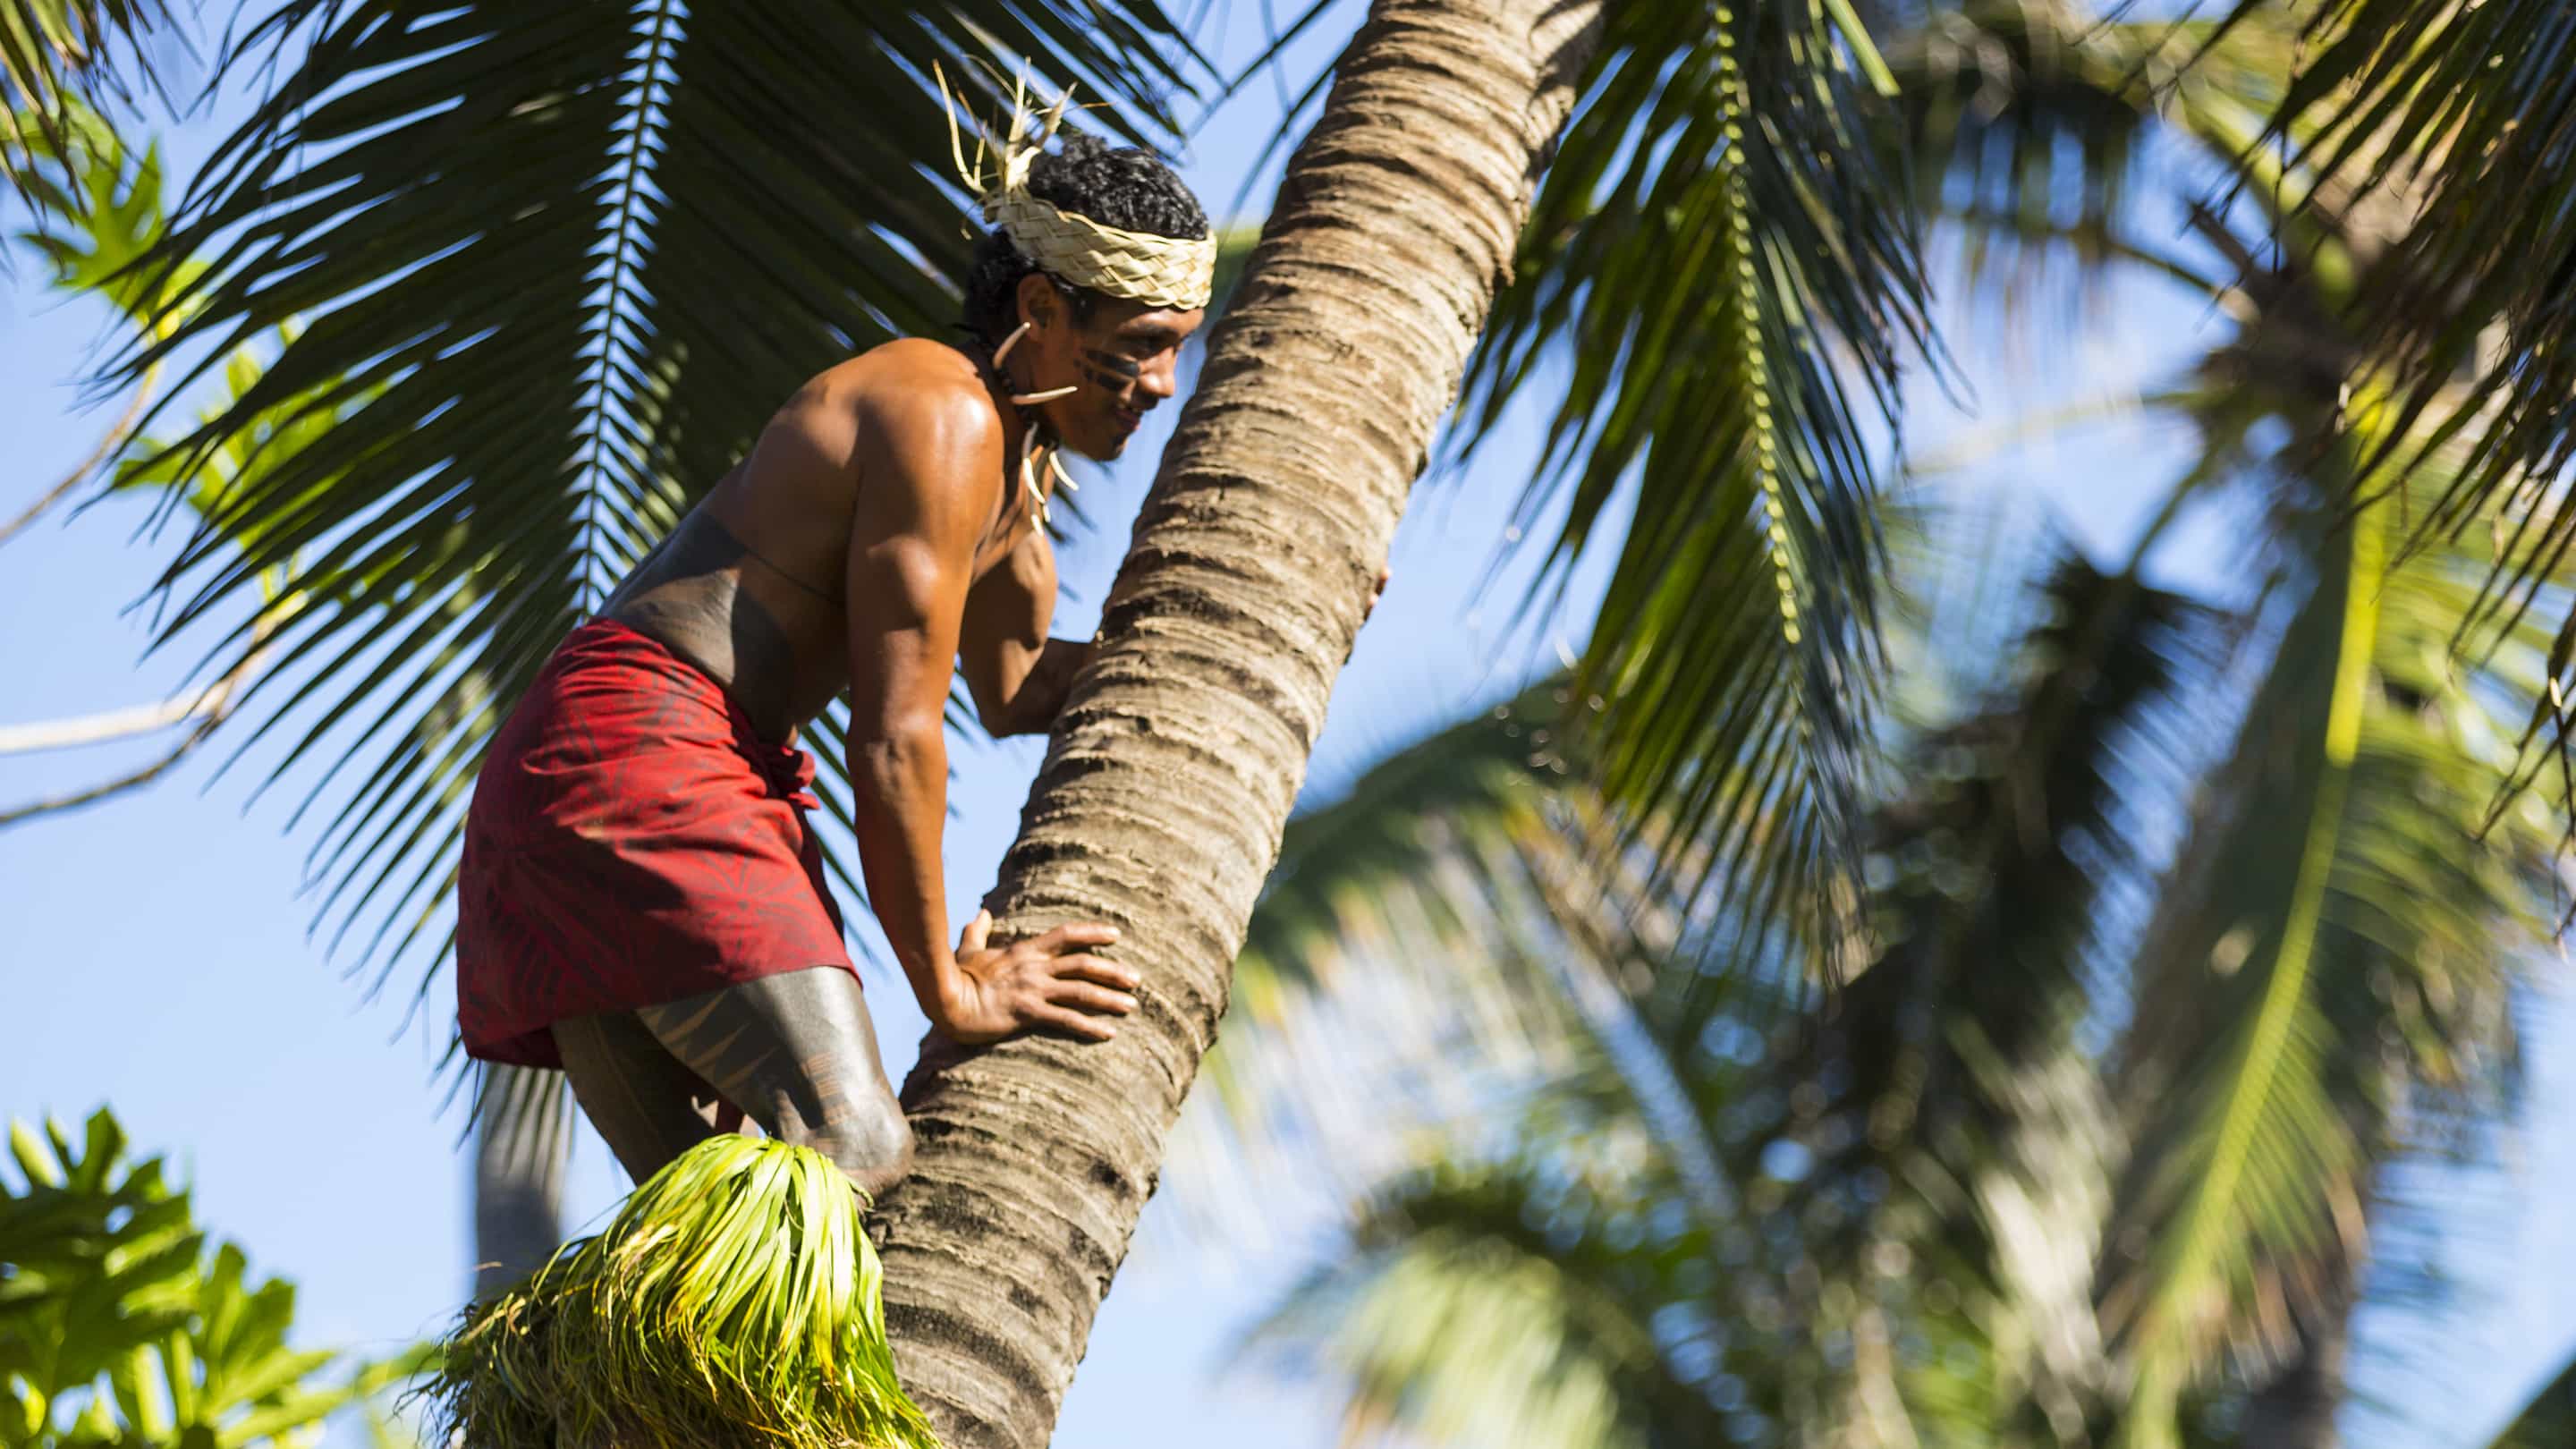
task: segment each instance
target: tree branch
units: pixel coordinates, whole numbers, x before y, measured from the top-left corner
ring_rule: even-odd
[[[159,370],[157,366],[149,370],[129,401],[124,412],[84,460],[13,520],[0,527],[0,546],[22,532],[72,492],[75,487],[124,445],[128,439],[153,391]]]
[[[247,653],[233,669],[191,699],[183,694],[162,702],[78,718],[0,729],[0,756],[113,740],[192,720],[195,725],[164,755],[137,770],[111,780],[62,795],[41,798],[0,811],[0,831],[43,815],[88,805],[149,783],[179,763],[230,716],[242,688],[263,665],[274,622],[265,618],[254,631]]]

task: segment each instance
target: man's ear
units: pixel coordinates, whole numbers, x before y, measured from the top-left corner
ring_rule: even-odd
[[[1022,278],[1017,286],[1016,299],[1021,320],[1042,329],[1052,327],[1062,311],[1062,300],[1046,276],[1033,271]]]

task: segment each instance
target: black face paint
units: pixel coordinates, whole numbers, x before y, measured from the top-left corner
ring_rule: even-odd
[[[1114,353],[1094,348],[1083,348],[1081,354],[1080,367],[1087,380],[1104,391],[1115,394],[1136,382],[1141,374],[1141,365]]]

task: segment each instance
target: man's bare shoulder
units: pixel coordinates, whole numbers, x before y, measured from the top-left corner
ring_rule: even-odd
[[[959,349],[925,338],[902,338],[876,346],[836,366],[826,377],[856,413],[865,430],[898,447],[935,447],[998,451],[1003,431],[1000,414],[975,363]]]

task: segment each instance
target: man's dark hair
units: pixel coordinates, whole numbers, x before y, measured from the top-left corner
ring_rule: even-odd
[[[1179,177],[1156,154],[1140,148],[1114,148],[1094,136],[1066,134],[1059,150],[1034,159],[1026,183],[1028,193],[1063,210],[1113,228],[1184,240],[1204,239],[1211,232],[1203,209]],[[1022,279],[1038,267],[1015,248],[1006,232],[996,226],[978,241],[964,286],[963,323],[971,333],[988,341],[997,341],[1017,324],[1016,291]],[[1051,278],[1066,296],[1076,322],[1086,320],[1101,294]]]

